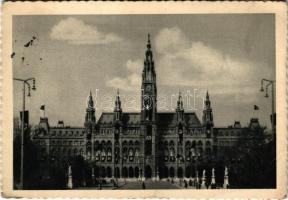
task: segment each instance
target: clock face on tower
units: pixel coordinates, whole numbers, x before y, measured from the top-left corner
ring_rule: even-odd
[[[150,92],[152,88],[150,87],[152,86],[148,85],[146,87],[146,91]]]

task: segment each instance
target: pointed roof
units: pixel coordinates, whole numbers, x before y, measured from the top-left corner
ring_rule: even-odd
[[[147,51],[146,49],[146,61],[149,62],[153,62],[153,54],[151,48],[150,34],[148,34]]]
[[[147,45],[147,49],[151,49],[150,35],[150,33],[148,33],[148,40]]]
[[[117,89],[117,93],[115,102],[115,106],[114,111],[121,111],[122,110],[121,106],[121,102],[119,94],[119,89]]]
[[[179,93],[177,103],[177,109],[179,110],[183,110],[183,102],[181,92],[179,88]]]
[[[89,109],[93,108],[94,110],[94,103],[92,94],[91,89],[89,95],[89,96],[87,104],[87,109]]]
[[[206,99],[209,100],[209,94],[207,89],[206,95]]]

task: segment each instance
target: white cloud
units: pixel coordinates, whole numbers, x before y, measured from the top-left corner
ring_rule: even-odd
[[[53,26],[51,30],[50,37],[55,40],[67,41],[68,42],[72,44],[106,44],[123,41],[121,40],[123,39],[113,33],[106,33],[99,31],[97,27],[87,24],[80,20],[76,18],[72,17],[68,17],[68,18],[62,20],[57,24]]]
[[[248,82],[251,83],[255,77],[255,68],[252,63],[232,57],[200,41],[191,41],[177,26],[172,28],[161,29],[155,39],[155,47],[160,56],[157,60],[156,65],[157,74],[161,74],[158,78],[159,83],[163,85],[172,86],[178,85],[181,86],[194,86],[211,89],[216,87],[221,88],[225,88],[222,93],[226,92],[229,93],[233,93],[232,88],[240,87],[246,87]],[[245,89],[243,88],[243,92],[252,90]]]
[[[122,77],[124,78],[119,77],[115,77],[107,81],[106,84],[109,87],[115,88],[119,88],[120,90],[129,91],[140,91],[141,81],[141,76],[142,62],[139,60],[131,61],[133,60],[128,60],[126,63],[126,67],[128,71],[128,73],[127,77]]]

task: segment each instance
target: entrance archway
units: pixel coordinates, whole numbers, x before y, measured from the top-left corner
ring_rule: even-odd
[[[177,172],[178,178],[183,178],[183,169],[180,167],[179,167]]]
[[[129,167],[129,178],[133,178],[134,176],[134,171],[132,167]]]
[[[120,178],[120,172],[119,167],[116,167],[114,173],[115,178]]]
[[[169,175],[168,168],[166,165],[164,168],[164,178],[168,178]]]
[[[170,167],[170,177],[173,178],[174,178],[174,168],[172,167]]]
[[[122,170],[122,176],[123,178],[127,178],[128,176],[128,171],[126,167],[123,167]]]
[[[147,178],[151,178],[152,176],[152,170],[150,166],[148,165],[146,166],[145,167],[145,177]]]
[[[135,177],[138,178],[139,178],[139,168],[137,167],[135,167]]]

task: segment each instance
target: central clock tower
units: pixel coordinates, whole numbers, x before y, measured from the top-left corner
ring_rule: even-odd
[[[158,176],[157,158],[158,156],[157,148],[158,142],[156,120],[157,122],[157,95],[156,78],[156,74],[155,70],[152,50],[151,49],[150,36],[148,33],[148,38],[147,49],[145,53],[144,66],[142,74],[141,99],[141,135],[143,157],[142,169],[144,173],[144,177],[150,179],[148,178],[156,179]]]

